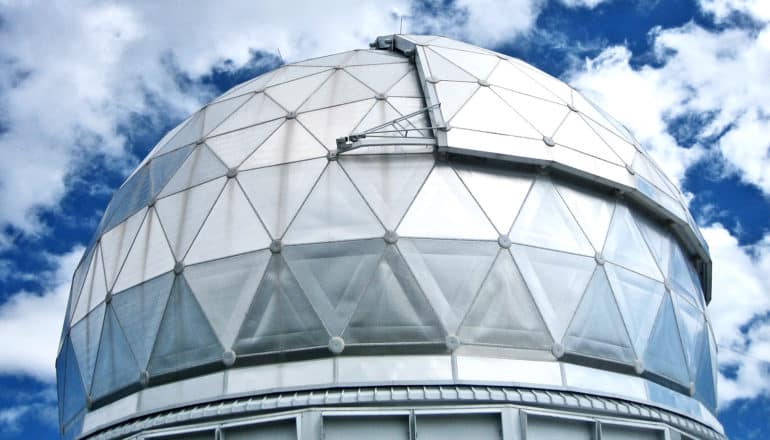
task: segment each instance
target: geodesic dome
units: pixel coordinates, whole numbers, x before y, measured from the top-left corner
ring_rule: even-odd
[[[705,308],[710,296],[710,262],[707,248],[678,190],[623,127],[566,84],[517,59],[439,36],[380,37],[371,50],[357,50],[285,65],[231,89],[169,132],[116,192],[74,276],[57,365],[61,426],[69,437],[95,433],[118,420],[203,401],[281,390],[304,390],[363,383],[528,384],[622,396],[670,409],[713,429],[716,404],[716,346]],[[254,369],[334,360],[293,380],[255,376]],[[380,359],[399,359],[405,370],[424,370],[418,378],[400,379],[375,366]],[[540,369],[540,377],[520,376],[526,368]],[[381,373],[361,376],[370,367]]]

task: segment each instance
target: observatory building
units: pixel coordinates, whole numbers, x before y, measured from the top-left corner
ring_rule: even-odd
[[[724,439],[723,430],[716,418],[716,346],[706,308],[711,296],[711,259],[681,191],[661,171],[628,130],[566,84],[520,60],[441,36],[380,36],[370,47],[282,66],[229,90],[165,135],[112,198],[74,277],[56,364],[61,432],[66,439],[506,439]]]

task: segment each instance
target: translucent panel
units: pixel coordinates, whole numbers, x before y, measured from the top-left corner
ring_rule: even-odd
[[[595,425],[591,422],[559,418],[528,416],[526,438],[528,440],[558,440],[562,439],[579,440],[594,440]]]
[[[64,401],[64,392],[66,376],[66,368],[67,352],[70,350],[69,345],[69,340],[68,336],[63,335],[60,344],[55,363],[56,376],[57,400],[60,404],[58,406],[58,421],[61,426],[63,424],[62,415],[62,404]],[[69,329],[66,325],[63,333]],[[78,381],[80,380],[78,372]]]
[[[299,78],[303,78],[312,75],[329,70],[328,66],[310,66],[290,65],[286,65],[277,69],[276,73],[267,84],[267,87],[269,87],[295,80]]]
[[[632,162],[637,151],[636,147],[624,139],[618,136],[604,127],[588,119],[584,119],[588,124],[591,127],[625,164],[630,165]]]
[[[249,308],[234,346],[235,351],[240,354],[271,352],[328,345],[329,336],[322,323],[280,254],[275,254],[271,258],[262,281],[252,303]]]
[[[138,381],[140,371],[131,349],[117,320],[111,306],[107,306],[99,353],[95,368],[93,383],[90,394],[93,399],[97,399]]]
[[[678,327],[680,332],[689,369],[692,378],[695,378],[700,354],[707,335],[704,330],[705,326],[705,319],[702,313],[695,307],[676,293],[672,293],[672,296],[676,311]]]
[[[221,359],[224,350],[219,342],[201,308],[183,277],[176,277],[158,332],[157,338],[147,368],[151,375],[156,375],[171,371],[184,369]]]
[[[335,71],[328,70],[321,73],[299,79],[266,89],[264,93],[268,95],[285,109],[291,112],[295,112],[300,106],[305,101],[324,84]]]
[[[195,113],[174,127],[170,130],[166,132],[163,136],[154,146],[148,155],[144,158],[140,164],[129,176],[129,178],[135,174],[137,170],[144,166],[148,162],[157,154],[159,150],[183,128],[187,125],[187,124],[195,115]]]
[[[689,385],[689,377],[688,370],[677,325],[674,311],[670,296],[665,294],[656,318],[655,324],[650,335],[648,345],[644,355],[644,365],[646,370],[659,374],[683,385]]]
[[[700,297],[700,292],[695,285],[697,281],[693,279],[689,263],[686,259],[679,245],[673,245],[672,250],[667,279],[671,281],[678,291],[687,295],[690,300],[696,304],[703,304]]]
[[[632,163],[632,167],[637,173],[655,186],[660,190],[674,196],[665,181],[666,179],[659,173],[658,168],[647,156],[640,151],[638,151]]]
[[[66,357],[66,370],[63,381],[63,398],[59,401],[59,405],[62,419],[65,423],[72,419],[86,405],[86,396],[77,357],[69,340],[66,338],[61,357]]]
[[[340,167],[337,162],[330,162],[290,226],[286,233],[285,240],[287,244],[333,241],[360,238],[381,237],[384,233],[382,226]]]
[[[149,164],[150,170],[150,191],[153,197],[159,193],[171,177],[179,168],[188,156],[192,150],[192,145],[187,147],[181,148],[169,153],[154,157]]]
[[[96,246],[91,246],[84,254],[79,263],[78,266],[73,275],[71,284],[70,295],[66,318],[64,323],[67,330],[69,327],[68,322],[70,322],[75,309],[88,272],[92,264],[92,258],[95,252]]]
[[[496,56],[484,54],[432,46],[431,49],[451,62],[479,79],[486,79],[497,64],[499,60]]]
[[[662,273],[667,274],[670,260],[672,242],[668,233],[660,226],[654,223],[650,220],[640,215],[635,215],[636,219],[636,223],[653,255],[659,268]]]
[[[632,364],[636,358],[622,318],[615,301],[610,285],[603,269],[597,268],[587,288],[565,335],[563,342],[566,351],[603,359]]]
[[[403,219],[398,229],[399,235],[417,237],[454,238],[473,239],[496,239],[498,234],[451,167],[444,165],[436,165]]]
[[[210,212],[224,185],[226,178],[222,176],[218,179],[190,189],[159,200],[156,204],[156,211],[163,227],[177,261],[181,261],[197,234],[203,222]]]
[[[197,142],[203,134],[204,111],[199,111],[190,118],[185,126],[178,130],[175,136],[172,138],[164,145],[157,150],[154,157],[161,155],[187,145]]]
[[[514,245],[511,249],[516,263],[551,333],[552,338],[556,341],[560,341],[574,313],[586,287],[594,271],[595,261],[591,258],[524,246]]]
[[[450,121],[456,113],[470,98],[480,87],[477,83],[441,82],[435,85],[436,90],[440,103],[440,107],[443,118],[445,122]]]
[[[571,103],[572,88],[567,84],[553,77],[529,64],[523,62],[519,60],[508,60],[511,62],[517,67],[521,68],[526,73],[565,103]]]
[[[271,254],[268,250],[264,250],[185,267],[184,277],[202,308],[219,340],[225,349],[232,347],[244,317],[256,292]]]
[[[254,96],[231,115],[213,131],[208,136],[214,136],[236,130],[246,127],[263,123],[272,120],[283,117],[286,112],[269,97],[267,97],[263,92]]]
[[[116,191],[103,217],[101,230],[109,230],[129,216],[148,204],[152,197],[150,186],[149,166],[144,166],[138,171]]]
[[[367,87],[362,83],[343,70],[337,70],[331,76],[319,89],[312,94],[308,100],[304,102],[300,108],[303,112],[352,102],[374,97],[376,93]]]
[[[615,210],[603,251],[603,257],[609,261],[620,265],[656,280],[663,281],[662,275],[659,270],[628,208],[624,205],[618,204]]]
[[[146,368],[173,283],[175,277],[171,271],[167,273],[116,295],[112,299],[111,306],[118,320],[139,367],[142,370]]]
[[[416,71],[411,70],[385,92],[390,96],[419,97],[423,97],[421,86],[420,88]]]
[[[471,74],[452,63],[445,58],[430,49],[425,49],[424,52],[426,61],[429,67],[431,78],[435,80],[461,81],[476,82],[477,78],[473,77]]]
[[[226,168],[217,156],[205,145],[199,145],[193,151],[179,169],[169,181],[161,192],[158,197],[164,197],[213,179],[217,177],[222,176],[226,173]]]
[[[364,65],[377,64],[384,68],[383,64],[396,63],[401,63],[405,64],[408,63],[408,58],[395,52],[392,52],[388,50],[355,50],[351,58],[345,62],[348,65]]]
[[[430,46],[436,46],[460,50],[477,53],[494,55],[500,57],[501,55],[481,47],[472,45],[461,41],[451,39],[443,36],[435,37],[430,42]]]
[[[231,428],[226,429],[223,438],[229,440],[252,440],[256,439],[275,440],[292,440],[297,438],[297,428],[294,419],[267,423],[261,423],[254,425]]]
[[[80,295],[71,320],[72,323],[76,323],[84,317],[100,303],[104,301],[107,291],[100,247],[97,247],[88,272]]]
[[[348,440],[365,438],[369,440],[410,440],[409,417],[404,415],[398,416],[383,416],[354,416],[332,417],[327,416],[323,418],[323,431],[325,440]]]
[[[161,226],[154,209],[150,209],[127,256],[113,288],[113,292],[119,292],[172,269],[175,262]]]
[[[229,99],[230,97],[248,93],[261,91],[270,80],[278,71],[277,69],[265,73],[255,78],[241,84],[237,85],[221,96],[217,100]]]
[[[712,355],[708,340],[709,336],[705,334],[704,341],[701,345],[700,359],[698,365],[697,372],[695,376],[695,398],[704,403],[711,411],[715,413],[717,404],[716,396],[715,377],[715,370],[712,369]]]
[[[321,66],[334,67],[344,65],[351,57],[355,53],[352,51],[347,51],[349,52],[344,52],[327,56],[321,57],[303,61],[295,64],[299,66]]]
[[[551,137],[570,111],[566,106],[524,94],[510,91],[506,89],[495,87],[491,89],[500,96],[509,105],[537,130],[541,135]]]
[[[480,167],[458,164],[452,164],[457,173],[500,234],[505,234],[509,232],[523,202],[527,195],[532,184],[531,176],[513,172],[507,170],[488,167]]]
[[[287,120],[249,157],[241,164],[240,169],[249,169],[326,156],[327,152],[321,144],[295,119]]]
[[[395,230],[401,219],[425,180],[435,161],[431,155],[372,155],[370,156],[348,156],[340,157],[339,161],[367,202],[388,230]]]
[[[558,98],[548,90],[534,80],[528,75],[523,72],[508,61],[503,61],[498,64],[487,80],[490,84],[512,90],[542,99],[553,101],[558,101]]]
[[[589,155],[614,163],[623,165],[624,164],[583,119],[576,112],[570,112],[556,132],[553,137],[554,142],[576,150]]]
[[[383,239],[374,240],[326,243],[316,245],[294,246],[287,247],[284,251],[284,258],[299,284],[331,334],[336,337],[341,334],[351,317],[362,294],[371,280],[385,246]]]
[[[605,268],[608,278],[627,329],[637,356],[641,358],[647,346],[647,341],[653,326],[664,292],[663,284],[612,264],[606,264]]]
[[[243,190],[257,212],[271,236],[276,239],[281,237],[328,162],[324,159],[316,159],[240,172],[238,178]]]
[[[419,240],[401,239],[398,244],[399,248],[434,310],[440,318],[448,334],[455,334],[462,319],[465,315],[495,259],[499,246],[494,242],[477,242],[457,240]]]
[[[593,193],[589,193],[577,187],[571,185],[561,184],[555,184],[557,191],[567,206],[597,252],[603,248],[609,226],[615,207],[614,202],[603,196]]]
[[[503,428],[501,424],[501,416],[497,414],[489,414],[479,413],[477,414],[455,414],[433,415],[418,415],[416,422],[416,438],[423,440],[463,440],[467,439],[502,440]]]
[[[390,89],[395,83],[411,70],[411,65],[408,63],[399,63],[397,64],[383,64],[377,65],[355,66],[347,67],[346,71],[378,93],[384,93]]]
[[[423,98],[394,97],[390,97],[388,101],[400,114],[405,115],[412,114],[425,109],[425,104]],[[428,117],[426,112],[423,111],[422,113],[412,116],[406,121],[405,121],[400,124],[404,126],[425,127],[431,127],[432,125]],[[424,130],[419,133],[412,133],[412,135],[418,135],[426,137],[433,137],[431,130]]]
[[[269,122],[225,134],[207,139],[207,144],[225,164],[229,168],[236,168],[261,145],[270,136],[283,124],[282,118]]]
[[[538,178],[532,187],[511,230],[511,240],[518,243],[587,255],[593,255],[594,251],[567,207],[548,178]]]
[[[353,130],[369,111],[374,104],[374,100],[366,100],[346,105],[305,113],[298,116],[298,120],[330,151],[336,151],[336,139],[351,134]]]
[[[453,127],[467,128],[477,130],[501,134],[505,134],[536,139],[541,139],[542,135],[538,132],[488,87],[481,87],[457,113],[450,122]]]
[[[623,425],[612,425],[602,424],[602,440],[665,440],[665,436],[664,431],[658,430],[639,428]]]
[[[101,238],[102,259],[104,264],[105,274],[108,290],[112,287],[115,281],[117,275],[130,248],[136,237],[139,228],[143,223],[146,213],[146,208],[141,210],[113,229],[104,234]]]
[[[386,101],[377,100],[366,115],[352,132],[361,132],[390,122],[403,116],[390,104]],[[392,124],[379,130],[377,136],[403,136],[403,132],[395,132],[384,134],[379,134],[380,131],[390,130],[388,131],[397,130]],[[408,122],[402,120],[401,124],[394,124],[401,129],[404,125],[409,126]]]
[[[497,345],[520,348],[548,349],[553,342],[546,326],[510,253],[506,250],[501,250],[497,258],[461,326],[458,335],[463,342]]]
[[[437,40],[440,37],[431,35],[401,35],[402,37],[407,39],[417,44],[428,44],[429,42]]]
[[[86,389],[90,389],[92,378],[97,356],[98,347],[104,319],[105,307],[103,303],[96,307],[93,311],[82,320],[73,326],[70,333],[72,348],[77,358],[83,383]]]
[[[444,341],[444,336],[439,321],[408,267],[395,247],[387,246],[365,291],[343,334],[343,338],[348,344],[393,342],[400,343],[436,341]]]
[[[235,179],[230,179],[203,225],[185,258],[185,263],[190,264],[251,251],[268,247],[270,240],[254,210]]]
[[[231,99],[219,101],[206,106],[204,111],[205,111],[203,127],[203,134],[204,136],[210,132],[235,111],[251,96],[248,95],[242,95]]]

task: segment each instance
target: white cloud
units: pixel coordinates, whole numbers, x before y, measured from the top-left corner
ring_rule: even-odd
[[[730,17],[730,15],[736,12],[742,13],[763,21],[770,21],[770,3],[765,0],[700,0],[701,7],[710,14],[712,14],[717,21],[723,21]]]
[[[57,268],[50,273],[39,274],[41,280],[50,287],[42,293],[22,291],[12,294],[0,307],[0,341],[3,341],[3,350],[0,350],[0,373],[28,375],[45,382],[50,382],[55,379],[54,366],[65,311],[69,292],[71,277],[83,252],[83,247],[77,246],[66,254],[49,257],[51,264]]]

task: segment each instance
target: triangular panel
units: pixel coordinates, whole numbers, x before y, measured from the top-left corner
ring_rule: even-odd
[[[72,278],[70,291],[70,295],[65,323],[66,325],[70,322],[75,309],[85,281],[85,279],[92,264],[92,259],[98,246],[94,245],[88,248],[80,260]],[[69,329],[69,324],[64,327]]]
[[[558,101],[557,97],[529,76],[507,61],[504,61],[499,63],[492,73],[489,77],[488,82],[493,85],[529,95],[535,97],[551,101]]]
[[[588,124],[614,152],[622,161],[626,165],[631,165],[638,149],[631,143],[615,134],[615,133],[585,117],[584,119]]]
[[[622,165],[624,164],[619,158],[604,142],[584,120],[576,112],[570,112],[556,132],[553,137],[554,142],[603,160]]]
[[[702,402],[714,413],[716,413],[717,402],[714,371],[712,368],[712,357],[711,350],[708,345],[708,340],[701,345],[700,360],[698,366],[697,373],[695,377],[695,398]],[[709,338],[709,335],[704,335],[704,339]]]
[[[235,179],[229,179],[212,210],[199,232],[185,258],[185,264],[192,264],[269,247],[270,240],[254,210]]]
[[[607,260],[654,279],[662,281],[662,276],[652,256],[646,243],[636,225],[628,208],[621,204],[617,204],[603,251],[603,256]]]
[[[607,233],[615,208],[615,203],[607,198],[597,194],[589,193],[579,188],[564,184],[555,184],[557,191],[565,203],[596,251],[598,252],[603,249]]]
[[[101,247],[107,285],[108,290],[112,287],[123,263],[137,235],[137,233],[144,220],[147,210],[143,209],[138,212],[116,227],[105,234],[101,238]]]
[[[225,175],[227,169],[217,156],[205,145],[201,145],[196,147],[179,169],[169,181],[161,192],[158,197],[165,197],[207,181],[211,180],[217,177]]]
[[[278,69],[267,72],[250,80],[235,86],[216,100],[218,101],[228,99],[231,97],[254,92],[260,92],[276,73]]]
[[[167,143],[158,149],[153,158],[198,141],[201,137],[203,133],[203,111],[198,111],[188,120],[187,124],[177,131],[176,135],[170,139]]]
[[[261,144],[257,150],[240,165],[240,169],[249,169],[326,156],[327,151],[295,118],[286,121]]]
[[[473,75],[478,79],[486,79],[500,60],[495,56],[461,50],[450,49],[441,47],[432,46],[431,49],[454,64]]]
[[[346,71],[378,93],[384,94],[400,79],[412,69],[410,63],[397,63],[395,64],[385,64],[371,65],[351,66],[346,68]]]
[[[344,63],[350,66],[351,65],[379,65],[396,63],[400,63],[404,64],[408,63],[408,58],[393,51],[378,49],[380,50],[354,50],[352,57]]]
[[[418,82],[418,77],[416,71],[412,70],[405,75],[389,89],[386,92],[388,96],[411,97],[422,97],[423,95],[422,90]]]
[[[452,127],[465,128],[493,133],[511,135],[536,139],[541,139],[542,135],[536,130],[488,87],[481,87],[456,114],[450,122]]]
[[[190,144],[189,146],[155,157],[149,162],[150,193],[154,198],[163,188],[172,176],[180,167],[189,155],[193,148]]]
[[[93,258],[80,295],[71,320],[72,323],[77,323],[99,304],[104,301],[107,291],[100,247],[97,247]]]
[[[594,271],[595,266],[593,258],[525,246],[513,245],[512,253],[530,292],[535,300],[541,315],[548,326],[552,337],[556,342],[561,340],[588,283]]]
[[[248,95],[242,95],[226,100],[218,101],[208,105],[205,108],[205,112],[203,128],[203,135],[205,136],[220,124],[243,104],[250,96]]]
[[[286,112],[271,99],[263,93],[256,94],[247,102],[239,108],[209,134],[209,136],[216,136],[221,134],[270,121],[285,116]]]
[[[425,54],[431,77],[434,80],[459,81],[475,82],[478,80],[467,72],[430,49],[425,49],[423,53]]]
[[[498,94],[509,105],[544,136],[551,137],[564,119],[570,111],[566,106],[549,101],[524,94],[510,91],[502,88],[493,87],[494,92]]]
[[[333,74],[333,70],[328,70],[321,73],[299,79],[272,87],[267,88],[264,92],[285,109],[290,112],[295,112],[299,107],[306,100]]]
[[[342,170],[338,163],[330,162],[321,176],[310,194],[286,232],[285,240],[286,244],[294,244],[333,241],[361,238],[381,237],[385,232],[377,219],[361,196]]]
[[[403,116],[388,102],[383,100],[377,100],[371,109],[353,131],[356,132],[361,132],[372,128],[381,126]],[[393,124],[377,131],[377,136],[403,136],[402,131],[383,134],[379,134],[386,130],[393,130],[397,129],[392,125],[397,125],[401,127],[404,125],[408,125],[408,121],[401,121],[401,124]]]
[[[271,254],[268,250],[264,250],[185,267],[184,277],[202,308],[219,340],[225,349],[231,348],[250,304],[256,292]]]
[[[465,318],[458,334],[462,342],[497,345],[518,348],[539,349],[549,349],[553,341],[534,301],[508,250],[501,250],[468,314]]]
[[[96,307],[93,311],[82,320],[73,326],[70,333],[72,348],[76,356],[85,389],[90,389],[97,356],[98,348],[104,319],[105,309],[104,302]]]
[[[325,66],[311,66],[289,65],[285,65],[276,70],[276,75],[268,82],[267,87],[271,87],[280,84],[317,74],[329,70],[329,68]]]
[[[376,93],[361,82],[342,69],[334,72],[328,80],[303,103],[299,110],[303,112],[328,107],[349,103],[374,97]]]
[[[111,306],[107,305],[98,357],[95,368],[93,383],[91,389],[92,398],[97,399],[138,381],[140,374],[140,370],[122,329],[116,318]]]
[[[158,332],[157,337],[147,369],[152,376],[170,371],[181,370],[221,359],[224,351],[199,305],[183,277],[176,277]]]
[[[436,84],[435,87],[440,103],[441,114],[445,122],[450,121],[454,116],[466,103],[476,91],[480,88],[477,83],[455,82],[443,81]]]
[[[277,119],[272,121],[213,137],[207,139],[207,144],[228,168],[236,168],[261,145],[270,136],[275,133],[283,123],[284,119]]]
[[[669,234],[660,226],[654,223],[650,220],[640,215],[635,215],[636,223],[653,255],[661,272],[667,275],[671,253],[672,242]]]
[[[705,319],[702,313],[693,305],[676,293],[671,293],[676,311],[678,327],[682,340],[684,351],[691,377],[695,377],[702,345],[706,342],[707,333],[705,331]]]
[[[672,249],[667,279],[682,293],[686,294],[690,300],[696,304],[702,305],[703,301],[701,297],[700,290],[696,286],[697,280],[692,272],[690,265],[683,253],[679,245],[675,244]]]
[[[115,283],[113,292],[119,292],[172,269],[175,262],[172,253],[166,240],[164,232],[154,209],[150,209],[147,214]]]
[[[403,236],[441,238],[482,239],[496,239],[498,235],[494,228],[453,169],[445,165],[436,165],[404,217],[398,229],[398,233]]]
[[[354,129],[370,110],[376,100],[372,99],[305,113],[299,115],[298,119],[310,132],[314,137],[320,141],[327,150],[335,152],[337,148],[336,139],[351,134]]]
[[[71,343],[66,341],[61,356],[66,356],[66,368],[65,377],[63,381],[63,397],[59,404],[62,420],[66,423],[85,407],[86,401],[86,393],[83,384],[82,374],[80,370],[79,363]]]
[[[656,373],[683,385],[689,385],[689,378],[688,369],[677,325],[674,311],[670,296],[667,292],[661,304],[653,329],[650,335],[648,345],[644,355],[644,365],[646,370]]]
[[[347,62],[354,53],[353,51],[344,52],[335,54],[311,59],[296,63],[295,64],[299,66],[318,66],[335,67],[343,65]]]

